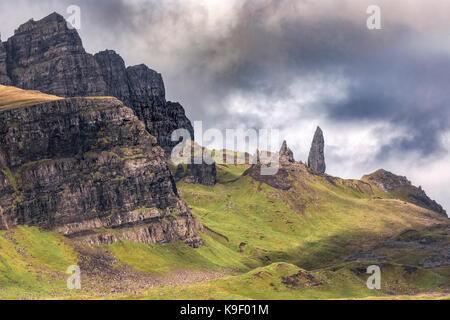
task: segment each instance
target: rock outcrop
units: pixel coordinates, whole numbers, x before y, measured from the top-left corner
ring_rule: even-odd
[[[6,47],[4,43],[0,41],[0,83],[7,85],[11,84],[11,80],[8,75],[7,70],[7,65],[6,58],[7,56],[6,51]]]
[[[8,109],[0,112],[0,229],[8,229],[17,225],[27,224],[57,231],[69,237],[77,237],[88,243],[110,243],[120,239],[150,243],[163,243],[180,240],[195,247],[202,243],[196,232],[202,229],[201,223],[192,216],[184,200],[179,197],[162,148],[158,146],[156,138],[149,134],[143,122],[136,117],[133,111],[115,98],[71,98],[52,101],[32,106]]]
[[[320,127],[317,127],[312,143],[308,159],[308,167],[312,169],[315,173],[320,174],[325,173],[326,169],[325,159],[324,154],[324,140],[323,133]]]
[[[441,205],[440,205],[435,201],[429,198],[421,186],[417,187],[411,184],[411,182],[405,177],[396,175],[383,169],[381,169],[369,175],[363,176],[362,180],[370,183],[387,192],[390,192],[394,194],[398,197],[404,200],[415,204],[422,207],[436,212],[442,215],[446,216],[446,212]]]
[[[283,141],[281,148],[279,152],[280,160],[280,162],[291,162],[291,163],[295,162],[292,150],[289,147],[288,149],[287,142],[285,141]]]
[[[170,135],[174,129],[184,128],[193,133],[190,121],[186,117],[181,106],[166,105],[164,83],[160,74],[144,65],[133,66],[126,68],[123,59],[113,51],[109,50],[103,51],[94,55],[87,53],[83,47],[81,39],[75,29],[68,29],[66,20],[61,15],[54,13],[41,20],[37,21],[31,20],[19,27],[3,46],[6,47],[6,62],[10,84],[23,89],[35,90],[63,97],[90,96],[112,96],[117,98],[133,109],[140,120],[144,121],[149,132],[158,139],[158,143],[167,151],[171,148]],[[0,48],[0,64],[2,54]]]
[[[94,56],[87,54],[82,46],[82,42],[76,30],[68,28],[65,19],[59,15],[54,13],[38,21],[31,20],[19,27],[6,43],[8,74],[14,86],[24,89],[31,89],[63,97],[84,96],[106,96],[106,85]]]
[[[194,136],[194,131],[191,123],[186,116],[184,109],[179,103],[167,102],[165,98],[165,86],[161,75],[143,64],[126,68],[123,60],[118,54],[111,50],[107,50],[96,54],[95,59],[99,65],[102,76],[106,83],[107,91],[107,95],[113,96],[124,102],[125,105],[132,107],[136,114],[146,125],[148,131],[158,139],[158,142],[163,148],[169,158],[171,150],[178,143],[171,141],[171,133],[177,129],[185,129],[190,133],[192,140]]]
[[[202,184],[206,186],[214,186],[216,183],[216,167],[214,163],[210,165],[205,163],[201,164],[197,164],[188,164],[184,166],[181,164],[178,165],[175,174],[174,172],[174,177],[177,182],[182,180],[188,183],[193,183]]]
[[[118,98],[127,106],[133,109],[138,118],[144,122],[148,131],[157,138],[159,144],[166,152],[168,158],[172,149],[178,143],[170,141],[172,132],[177,129],[186,129],[194,137],[193,127],[185,114],[183,107],[178,103],[167,102],[165,98],[165,89],[163,80],[160,74],[144,65],[131,66],[127,68],[123,60],[118,54],[111,50],[102,51],[94,55],[87,53],[83,47],[81,39],[75,29],[68,29],[66,20],[61,15],[54,13],[41,20],[37,21],[31,20],[20,26],[6,43],[0,43],[0,84],[10,85],[29,90],[35,90],[63,97],[92,96],[110,96]]]

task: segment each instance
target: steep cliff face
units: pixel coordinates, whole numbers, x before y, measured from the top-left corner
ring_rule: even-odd
[[[128,81],[128,77],[124,61],[118,54],[111,50],[105,50],[94,55],[95,60],[99,66],[102,77],[106,84],[106,92],[108,92],[110,96],[113,96],[124,102],[125,105],[131,105],[130,96],[130,87]]]
[[[174,178],[177,182],[182,180],[187,183],[202,184],[206,186],[213,186],[217,183],[216,176],[216,168],[215,164],[209,165],[205,164],[187,164],[186,168],[181,164],[178,165],[174,173]],[[195,160],[199,162],[199,159]]]
[[[121,238],[147,243],[163,243],[180,239],[193,246],[201,245],[201,241],[195,232],[202,229],[201,223],[192,216],[185,202],[179,197],[162,150],[157,144],[156,138],[147,132],[143,123],[134,115],[133,111],[114,98],[73,98],[53,101],[26,107],[10,109],[0,112],[0,230],[23,224],[32,225],[57,231],[67,236],[77,237],[89,243],[111,243]]]
[[[7,56],[6,49],[6,45],[2,42],[0,40],[0,83],[7,85],[11,84],[11,80],[8,75],[7,70],[7,64],[6,60]]]
[[[41,20],[37,21],[31,20],[19,27],[8,41],[0,45],[0,84],[13,85],[20,88],[35,90],[64,97],[89,96],[112,96],[117,98],[133,109],[138,118],[144,122],[148,131],[157,138],[158,143],[165,151],[168,158],[172,149],[178,142],[171,142],[171,135],[174,130],[182,128],[188,130],[193,138],[193,128],[190,121],[186,116],[183,107],[178,103],[166,102],[164,82],[160,74],[144,65],[133,66],[127,68],[122,58],[112,50],[103,51],[93,55],[86,53],[83,47],[82,42],[76,30],[68,28],[65,18],[55,12]]]
[[[96,54],[95,58],[100,68],[104,80],[105,78],[107,89],[107,94],[118,98],[133,109],[138,117],[145,123],[148,131],[158,139],[158,143],[162,146],[168,156],[177,142],[171,142],[171,135],[174,130],[182,128],[188,130],[193,139],[193,128],[182,106],[178,103],[166,102],[165,95],[165,88],[162,75],[144,65],[139,65],[126,68],[123,60],[118,54],[111,50],[107,50]]]
[[[100,96],[106,94],[106,85],[101,76],[99,68],[93,56],[86,53],[83,47],[82,42],[76,30],[68,28],[65,19],[61,16],[55,13],[37,22],[32,20],[20,26],[6,43],[8,72],[14,86],[26,89],[32,89],[64,97],[81,96]]]
[[[76,30],[68,28],[65,19],[61,15],[54,13],[43,19],[38,21],[31,20],[20,26],[12,37],[0,47],[0,75],[7,70],[8,80],[6,77],[0,78],[0,84],[11,84],[19,88],[35,90],[64,97],[87,96],[112,96],[119,99],[134,110],[139,119],[146,123],[148,131],[157,138],[160,145],[166,150],[170,149],[168,142],[173,129],[178,124],[191,131],[192,127],[184,112],[176,114],[180,117],[174,122],[166,108],[164,83],[160,74],[143,65],[126,68],[123,59],[113,51],[107,50],[94,55],[88,54],[84,49],[80,38]],[[1,64],[3,55],[5,62]]]

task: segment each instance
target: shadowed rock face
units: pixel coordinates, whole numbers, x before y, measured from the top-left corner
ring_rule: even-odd
[[[323,133],[320,127],[317,127],[312,143],[308,159],[308,167],[314,170],[316,173],[321,174],[325,173],[326,169],[325,159],[324,154],[324,140]]]
[[[208,186],[214,186],[216,183],[216,167],[214,163],[210,165],[205,163],[201,164],[187,164],[185,169],[183,165],[179,164],[174,175],[174,177],[177,182],[182,180],[188,183],[195,183],[202,184]],[[200,162],[201,159],[193,160]]]
[[[19,27],[11,38],[6,41],[8,74],[14,86],[26,89],[32,89],[64,97],[79,96],[97,96],[106,95],[106,85],[101,75],[100,69],[92,55],[87,54],[82,46],[82,42],[76,30],[70,30],[64,18],[55,13],[37,22],[31,20]]]
[[[365,176],[361,179],[375,185],[381,189],[392,193],[404,200],[425,208],[436,212],[447,217],[445,209],[435,201],[429,198],[421,186],[417,187],[411,184],[411,182],[405,177],[396,175],[383,169],[381,169],[373,173]]]
[[[138,118],[144,122],[148,131],[157,138],[158,143],[165,151],[168,158],[172,149],[178,143],[170,141],[172,132],[177,129],[187,129],[193,140],[194,132],[190,120],[186,117],[183,107],[178,103],[166,102],[164,82],[160,74],[144,65],[133,66],[126,68],[123,59],[113,51],[108,50],[92,55],[85,52],[80,38],[76,30],[69,29],[65,20],[61,15],[54,13],[43,19],[38,21],[31,20],[19,27],[8,41],[0,44],[0,84],[11,85],[24,89],[35,90],[63,97],[90,96],[112,96],[117,98],[133,109]]]
[[[167,151],[171,150],[170,135],[174,129],[184,128],[193,133],[192,125],[183,112],[173,112],[174,108],[166,103],[164,83],[160,74],[144,65],[133,66],[126,68],[123,59],[113,51],[108,50],[92,55],[87,53],[82,46],[82,42],[76,30],[69,29],[65,20],[61,15],[54,13],[43,19],[38,21],[31,20],[19,27],[8,41],[0,46],[0,84],[10,84],[23,89],[38,90],[42,92],[64,97],[87,96],[112,96],[117,98],[133,109],[140,120],[144,121],[149,132],[157,138],[160,145]],[[9,78],[1,77],[5,68]],[[5,61],[2,65],[2,58],[6,53]],[[178,103],[178,108],[183,108]]]
[[[6,52],[6,47],[0,40],[0,83],[7,85],[11,85],[11,81],[7,73],[7,69],[6,58],[7,57]]]
[[[286,141],[283,141],[283,143],[279,152],[280,157],[280,161],[288,162],[292,162],[296,161],[294,159],[293,153],[291,149],[287,147],[287,145]]]
[[[157,144],[156,138],[147,133],[144,125],[130,109],[114,98],[72,98],[49,102],[33,106],[7,110],[0,113],[0,229],[8,229],[17,225],[27,224],[57,231],[67,236],[79,238],[88,243],[109,243],[122,239],[147,243],[164,243],[177,240],[181,240],[193,246],[201,245],[201,241],[195,232],[202,229],[201,223],[192,216],[185,202],[179,197],[162,149]],[[113,232],[94,232],[101,228],[116,230]]]

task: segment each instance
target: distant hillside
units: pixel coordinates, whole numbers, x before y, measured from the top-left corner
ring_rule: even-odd
[[[446,212],[441,205],[440,205],[435,201],[429,198],[425,192],[420,186],[418,187],[413,186],[409,180],[405,177],[398,176],[392,173],[382,169],[381,169],[373,173],[365,176],[361,179],[375,185],[386,191],[396,195],[399,198],[417,205],[434,211],[446,217]]]

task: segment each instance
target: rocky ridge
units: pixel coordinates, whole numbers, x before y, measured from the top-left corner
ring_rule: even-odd
[[[417,205],[434,211],[442,215],[447,216],[446,212],[441,205],[440,205],[435,201],[429,198],[421,186],[417,187],[413,185],[406,177],[396,175],[383,169],[381,169],[369,175],[363,176],[362,180],[375,185],[385,191],[393,193],[400,198]]]
[[[166,101],[164,82],[160,74],[144,65],[126,67],[122,58],[112,50],[105,50],[94,55],[87,53],[83,47],[81,39],[76,30],[68,28],[67,23],[63,16],[54,13],[38,21],[31,20],[20,26],[10,38],[5,42],[0,43],[0,84],[10,85],[29,90],[35,90],[63,97],[113,96],[120,100],[134,111],[138,118],[145,123],[147,131],[157,138],[158,143],[165,151],[168,158],[172,149],[178,142],[171,141],[171,133],[177,129],[186,129],[194,138],[194,132],[190,121],[187,117],[183,108],[180,104]]]
[[[395,195],[395,197],[414,204],[421,207],[435,212],[443,216],[447,217],[446,212],[441,205],[428,197],[422,187],[414,187],[406,177],[398,176],[385,170],[381,169],[371,174],[364,176],[361,180],[343,179],[331,176],[325,173],[324,142],[322,130],[318,127],[312,143],[311,151],[309,157],[308,165],[295,161],[292,151],[284,140],[278,154],[279,158],[279,169],[276,174],[265,176],[261,175],[261,164],[252,165],[249,169],[245,171],[244,175],[249,175],[254,179],[258,181],[263,182],[277,189],[284,190],[290,190],[295,183],[295,179],[292,179],[290,172],[300,172],[305,178],[309,175],[320,175],[326,179],[329,183],[336,186],[341,185],[351,188],[358,192],[364,192],[374,194],[373,188],[378,188],[388,193]]]

